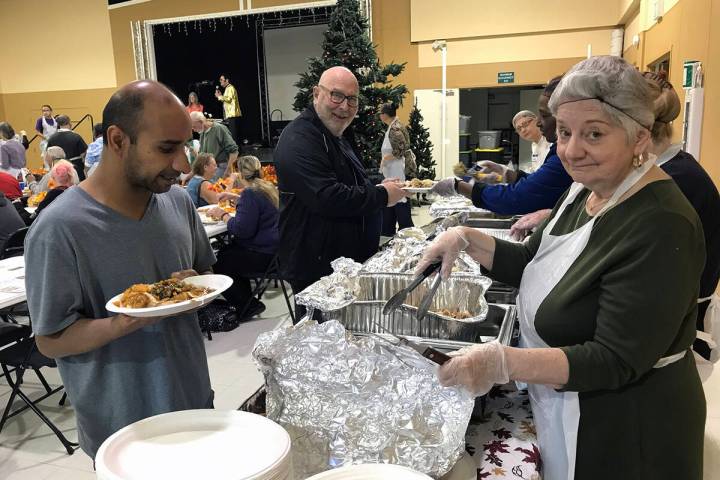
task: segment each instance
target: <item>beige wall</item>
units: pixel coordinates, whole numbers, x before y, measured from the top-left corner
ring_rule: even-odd
[[[115,87],[116,83],[110,28],[106,2],[97,0],[3,0],[0,18],[0,44],[4,45],[2,56],[2,69],[0,73],[0,93],[9,94],[42,91],[58,91],[74,89],[89,89]]]
[[[431,0],[411,0],[411,41],[416,42],[443,39],[501,36],[542,31],[547,32],[554,31],[615,26],[620,18],[620,0],[599,1],[595,0],[547,0],[540,2],[532,2],[525,0],[505,0],[500,3],[495,0]]]

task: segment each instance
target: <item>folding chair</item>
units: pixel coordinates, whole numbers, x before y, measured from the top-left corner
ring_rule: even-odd
[[[42,354],[37,348],[34,337],[26,337],[0,351],[0,366],[12,390],[11,394],[0,420],[0,433],[8,419],[24,411],[29,408],[35,412],[40,418],[55,434],[61,442],[69,455],[73,454],[78,444],[70,441],[63,434],[42,412],[36,404],[63,389],[63,385],[52,389],[40,371],[42,367],[56,367],[55,361]],[[24,374],[27,369],[32,369],[47,392],[39,398],[32,400],[21,390]],[[13,403],[18,396],[26,405],[11,412]],[[67,395],[63,393],[58,405],[64,405]],[[12,370],[8,367],[15,367],[15,380],[11,376]],[[0,344],[3,344],[2,334],[0,334]]]
[[[0,260],[16,256],[24,255],[24,241],[29,227],[24,227],[12,233],[5,243],[0,254]]]
[[[256,283],[251,295],[250,299],[238,313],[238,318],[243,318],[245,314],[248,310],[254,296],[259,302],[272,280],[280,284],[282,290],[289,314],[294,324],[295,318],[292,306],[290,300],[290,295],[287,290],[280,266],[278,253],[269,262],[268,266],[264,272],[253,272],[240,274],[243,278],[247,278],[255,281]]]

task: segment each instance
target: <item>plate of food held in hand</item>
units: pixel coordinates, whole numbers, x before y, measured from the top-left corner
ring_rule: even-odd
[[[120,313],[136,317],[150,317],[174,315],[200,307],[212,301],[230,286],[234,281],[226,275],[209,274],[188,277],[182,280],[172,278],[149,284],[134,284],[108,301],[106,305],[106,310],[115,313]]]
[[[428,179],[422,180],[415,178],[414,179],[405,181],[402,189],[410,193],[428,193],[437,182]]]

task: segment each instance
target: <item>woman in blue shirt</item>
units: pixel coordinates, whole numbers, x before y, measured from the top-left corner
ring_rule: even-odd
[[[265,304],[251,296],[252,292],[247,274],[252,273],[262,274],[266,270],[277,250],[279,239],[278,223],[279,217],[279,196],[277,188],[269,182],[262,179],[260,162],[255,156],[242,156],[237,161],[237,184],[243,188],[242,194],[222,193],[218,196],[220,200],[228,199],[237,209],[234,217],[220,207],[209,210],[208,215],[226,223],[232,236],[232,243],[220,251],[214,269],[216,273],[224,274],[233,278],[233,285],[222,295],[241,312],[247,306],[244,317],[249,319],[265,310]]]
[[[218,194],[210,188],[212,185],[211,180],[217,170],[217,165],[213,156],[209,154],[200,154],[192,165],[192,171],[193,177],[188,181],[186,189],[193,201],[196,207],[200,207],[218,203]]]

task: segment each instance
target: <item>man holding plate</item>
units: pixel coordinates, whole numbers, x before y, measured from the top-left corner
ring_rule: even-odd
[[[32,226],[26,240],[26,283],[28,303],[39,351],[55,359],[69,398],[76,411],[80,447],[93,459],[101,443],[118,429],[146,417],[172,411],[212,407],[213,401],[205,351],[195,312],[186,311],[169,317],[160,316],[140,318],[123,314],[110,315],[105,302],[134,284],[151,283],[173,276],[183,278],[211,271],[215,258],[201,222],[188,195],[175,184],[180,173],[190,171],[183,146],[191,136],[191,121],[181,101],[163,85],[150,81],[136,81],[121,88],[110,99],[103,112],[103,157],[93,176],[59,197]]]

